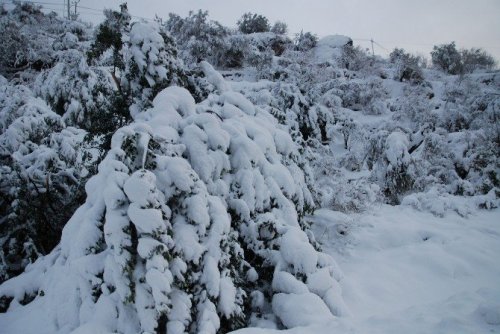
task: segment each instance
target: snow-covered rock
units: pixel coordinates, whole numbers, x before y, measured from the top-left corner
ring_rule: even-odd
[[[345,46],[352,46],[353,42],[351,38],[341,35],[330,35],[319,39],[316,46],[313,50],[316,62],[321,63],[326,63],[334,61],[342,55],[342,48]]]
[[[332,314],[321,298],[316,295],[311,293],[299,294],[288,294],[278,293],[273,298],[272,305],[274,313],[278,316],[284,325],[289,328],[304,326],[327,322],[333,318]]]

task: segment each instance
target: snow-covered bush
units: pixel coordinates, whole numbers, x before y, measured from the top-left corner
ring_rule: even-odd
[[[305,149],[306,144],[311,147],[318,145],[318,143],[327,141],[329,128],[334,122],[333,115],[328,108],[320,104],[313,105],[310,98],[304,95],[298,87],[292,84],[280,82],[273,86],[270,92],[271,98],[268,105],[262,107],[269,111],[281,124],[285,125],[294,141]]]
[[[243,53],[245,65],[255,67],[260,70],[271,64],[273,58],[274,52],[271,46],[270,41],[269,36],[257,34],[253,34],[249,36],[241,35],[246,46],[244,49]],[[230,41],[230,43],[235,40],[233,37]],[[236,42],[237,45],[241,45],[241,42]]]
[[[2,218],[0,226],[0,280],[4,280],[19,273],[39,256],[50,252],[58,242],[62,228],[73,212],[82,202],[83,189],[82,182],[86,175],[83,158],[82,142],[85,135],[85,131],[74,128],[66,128],[60,116],[55,113],[40,99],[34,98],[25,91],[25,100],[17,104],[19,116],[13,120],[5,123],[6,128],[0,135],[0,174],[1,214]]]
[[[500,85],[493,85],[493,87],[485,87],[479,82],[470,78],[465,78],[447,82],[444,88],[443,97],[444,102],[443,111],[440,125],[451,132],[461,131],[471,129],[490,128],[490,122],[485,119],[493,121],[494,111],[494,104],[499,102],[498,96],[495,91]]]
[[[366,71],[367,68],[371,67],[374,61],[372,57],[367,54],[363,49],[358,46],[355,47],[351,44],[347,44],[341,47],[341,54],[340,58],[338,62],[340,66],[347,69],[351,71]]]
[[[208,79],[218,91],[198,105],[185,89],[174,87],[161,91],[154,100],[152,108],[138,115],[133,123],[118,130],[113,137],[111,150],[99,167],[99,173],[86,184],[87,200],[76,212],[65,227],[60,245],[49,255],[39,260],[25,273],[0,285],[1,300],[9,301],[8,312],[25,303],[46,303],[50,322],[59,331],[94,328],[110,332],[135,333],[139,332],[202,333],[226,332],[246,324],[252,312],[255,319],[276,317],[277,325],[287,327],[309,324],[307,316],[297,316],[292,320],[288,315],[298,299],[304,307],[321,308],[324,316],[346,312],[338,286],[339,272],[332,258],[314,248],[314,240],[303,221],[303,216],[313,205],[301,168],[296,164],[298,156],[297,148],[288,134],[281,130],[272,116],[229,88],[220,75],[207,63],[201,63]]]
[[[226,68],[240,68],[244,66],[245,55],[247,51],[248,46],[245,39],[240,35],[235,35],[228,38],[227,44],[227,48],[224,55],[220,60],[220,66]]]
[[[410,206],[420,211],[424,211],[429,212],[437,216],[444,217],[449,212],[455,212],[461,216],[465,217],[471,214],[475,209],[471,202],[464,197],[454,196],[441,192],[434,188],[423,193],[415,193],[403,198],[401,205]]]
[[[326,147],[316,156],[315,162],[312,162],[314,170],[320,207],[329,208],[337,211],[346,212],[360,212],[365,210],[381,198],[380,187],[376,184],[367,179],[368,172],[360,175],[352,174],[351,176],[347,175],[343,169],[339,167],[338,158],[332,155]]]
[[[93,102],[100,101],[88,112],[89,116],[86,120],[91,135],[104,136],[100,141],[103,148],[108,149],[111,134],[119,127],[130,122],[132,118],[145,108],[149,107],[154,96],[162,89],[170,85],[177,85],[186,87],[190,85],[182,63],[177,57],[177,50],[172,39],[168,34],[161,30],[158,24],[138,22],[131,24],[126,5],[121,5],[121,12],[111,11],[106,11],[106,20],[99,26],[95,39],[88,53],[88,61],[96,66],[111,66],[111,72],[106,73],[105,68],[85,67],[82,63],[78,68],[87,72],[94,71],[94,75],[87,75],[89,79],[83,78],[83,83],[92,86],[87,90],[95,96],[89,101]],[[101,76],[101,80],[94,80],[96,76]]]
[[[441,126],[451,132],[458,132],[469,128],[469,124],[471,120],[470,106],[470,102],[466,104],[466,99],[471,95],[475,95],[479,88],[475,82],[466,78],[463,80],[459,80],[447,82],[443,89],[444,111],[441,119],[442,121]]]
[[[464,73],[472,73],[477,70],[490,70],[494,69],[497,64],[495,58],[484,50],[479,48],[473,48],[461,50],[461,55]]]
[[[473,185],[474,193],[481,194],[486,194],[493,190],[493,193],[497,192],[500,187],[500,163],[498,159],[498,144],[490,138],[482,131],[474,131],[476,132],[466,133],[460,135],[450,136],[452,146],[455,150],[456,164],[460,169],[458,174],[463,179],[468,181]]]
[[[500,207],[500,201],[498,191],[496,194],[493,190],[483,195],[478,195],[471,197],[467,197],[454,195],[441,191],[437,188],[432,188],[425,192],[414,193],[403,198],[401,205],[410,206],[418,210],[429,212],[437,216],[444,217],[450,212],[454,212],[463,217],[467,217],[472,214],[478,209],[494,209]]]
[[[35,80],[35,94],[48,102],[55,112],[62,116],[65,124],[83,129],[87,132],[87,139],[94,142],[99,146],[101,151],[98,155],[103,155],[105,150],[109,148],[111,136],[117,128],[131,121],[130,112],[121,92],[116,85],[116,77],[105,68],[87,64],[84,53],[75,49],[58,51],[57,62],[54,67],[41,73]]]
[[[314,34],[310,32],[305,32],[305,34],[302,30],[300,33],[295,35],[294,44],[296,50],[301,51],[306,51],[310,50],[316,46],[318,41],[318,37]]]
[[[35,82],[35,93],[49,103],[58,115],[62,115],[67,123],[73,125],[89,130],[94,129],[107,123],[105,114],[110,112],[112,108],[112,98],[115,93],[116,87],[111,74],[104,69],[97,67],[89,66],[80,51],[72,49],[59,52],[56,65],[52,68],[41,73],[37,78]]]
[[[105,19],[97,28],[95,32],[95,36],[87,55],[89,63],[95,63],[113,67],[112,68],[112,74],[116,76],[117,70],[123,70],[124,64],[122,57],[121,50],[124,44],[124,36],[130,29],[130,24],[131,18],[126,4],[122,4],[120,7],[120,12],[111,10],[104,10]]]
[[[415,131],[422,127],[426,126],[433,127],[437,126],[440,121],[438,112],[436,111],[436,107],[439,107],[439,103],[431,99],[433,98],[434,93],[431,87],[423,85],[411,85],[403,87],[401,96],[394,100],[390,101],[390,108],[393,113],[392,118],[398,122],[404,122],[409,120],[408,125],[415,128]]]
[[[0,74],[7,77],[11,77],[18,71],[23,70],[28,63],[28,39],[23,35],[19,33],[20,27],[18,23],[14,21],[7,20],[3,16],[0,21],[0,34],[2,37],[0,41]]]
[[[128,42],[122,51],[124,56],[124,72],[120,79],[120,84],[121,90],[126,91],[130,96],[132,100],[132,104],[130,108],[131,115],[134,116],[143,109],[149,107],[154,96],[161,90],[170,85],[187,86],[187,79],[183,69],[183,64],[177,58],[177,51],[173,42],[170,37],[160,31],[157,24],[137,23],[132,24]]]
[[[187,78],[182,63],[177,57],[177,50],[173,39],[164,31],[160,27],[158,23],[146,23],[140,22],[130,23],[130,16],[124,3],[120,12],[112,11],[105,11],[106,19],[99,27],[94,41],[88,54],[89,61],[96,64],[112,66],[111,74],[116,84],[120,103],[130,110],[130,114],[134,116],[141,110],[150,106],[152,98],[161,90],[170,85],[188,86]]]
[[[455,152],[450,148],[444,131],[428,132],[425,130],[421,132],[423,137],[414,153],[417,175],[414,186],[416,190],[424,191],[430,188],[438,185],[451,184],[458,181],[459,177],[455,171],[462,168],[455,156]]]
[[[342,101],[342,107],[351,109],[357,111],[362,111],[368,114],[373,114],[384,113],[386,108],[381,107],[379,104],[380,100],[385,98],[387,94],[380,79],[376,78],[372,78],[368,80],[364,79],[352,79],[340,78],[331,82],[337,90],[338,95]]]
[[[410,83],[419,84],[424,81],[423,72],[421,66],[422,60],[418,57],[410,54],[406,52],[402,49],[395,48],[389,56],[390,61],[395,67],[394,79],[400,81],[409,81]]]
[[[259,33],[264,32],[268,32],[271,28],[268,19],[262,15],[257,14],[248,12],[243,15],[237,23],[239,31],[245,34]]]
[[[24,110],[21,108],[29,98],[32,98],[33,94],[31,90],[26,85],[12,85],[4,78],[0,76],[0,133],[4,133],[11,123],[21,116]]]
[[[273,26],[272,26],[270,31],[276,34],[282,35],[286,35],[288,32],[288,28],[287,24],[281,21],[276,21]]]
[[[471,73],[477,70],[490,70],[494,69],[497,63],[493,57],[484,50],[479,48],[475,48],[458,50],[456,48],[455,42],[451,42],[450,44],[445,44],[433,47],[433,51],[431,53],[433,64],[444,71],[450,74],[458,74]]]
[[[462,73],[463,69],[460,52],[456,48],[455,42],[451,42],[450,44],[444,44],[433,47],[433,51],[431,51],[431,58],[434,65],[447,73],[452,74],[458,74]]]
[[[3,6],[0,10],[0,33],[2,37],[0,41],[0,74],[10,78],[16,77],[21,81],[31,81],[40,70],[49,68],[54,64],[55,52],[66,34],[70,32],[79,42],[88,41],[90,33],[89,26],[77,21],[72,21],[59,18],[54,13],[46,14],[42,11],[40,6],[27,2],[15,2],[13,8],[5,10]]]
[[[325,180],[321,187],[322,206],[338,211],[345,212],[359,212],[367,210],[367,209],[381,198],[379,186],[374,183],[369,181],[365,178],[353,179],[349,179],[338,172],[337,179],[334,172],[331,179]]]
[[[394,204],[400,204],[401,196],[412,189],[414,181],[414,175],[412,159],[408,152],[409,146],[409,141],[406,135],[399,131],[395,131],[388,135],[385,140],[383,157],[377,161],[377,165],[374,167],[373,174],[376,180],[380,183],[381,189],[388,202]]]
[[[224,57],[224,51],[226,48],[226,43],[225,38],[229,33],[228,29],[222,26],[218,21],[208,20],[208,12],[199,10],[198,12],[194,12],[190,11],[188,16],[184,18],[170,12],[168,20],[163,24],[175,40],[180,51],[180,56],[188,66],[195,64],[203,60],[207,60],[218,65]]]
[[[440,194],[448,194],[462,196],[482,196],[489,193],[495,194],[498,184],[498,163],[493,149],[496,145],[497,129],[493,110],[497,99],[494,91],[498,86],[491,76],[477,78],[467,77],[446,81],[438,100],[427,92],[427,88],[420,86],[404,90],[406,97],[397,103],[398,108],[393,116],[398,120],[411,126],[410,147],[409,151],[415,164],[413,189],[422,192],[436,190]]]
[[[246,66],[256,67],[260,73],[265,72],[267,68],[271,66],[273,57],[281,55],[292,42],[286,36],[268,32],[266,33],[256,33],[247,35],[243,34],[237,34],[229,36],[226,41],[226,47],[218,62],[221,67],[230,68],[240,68]],[[264,77],[265,75],[260,74]]]

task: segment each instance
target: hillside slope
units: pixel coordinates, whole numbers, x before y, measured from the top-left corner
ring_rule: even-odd
[[[244,15],[239,29],[226,28],[200,11],[153,22],[135,21],[124,3],[118,10],[104,10],[104,21],[96,27],[78,21],[60,18],[32,4],[13,3],[0,7],[0,290],[0,328],[7,333],[215,333],[313,332],[395,333],[496,331],[499,327],[498,280],[500,181],[500,73],[482,50],[456,51],[453,43],[434,48],[433,63],[396,48],[387,59],[368,54],[346,36],[332,35],[318,40],[314,33],[302,32],[291,40],[282,22],[271,27],[261,15]]]

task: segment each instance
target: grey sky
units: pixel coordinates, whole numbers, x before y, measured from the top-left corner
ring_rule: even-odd
[[[210,17],[228,26],[235,26],[237,19],[244,13],[249,11],[265,15],[272,22],[279,20],[286,22],[292,34],[301,30],[313,32],[320,36],[332,34],[342,34],[352,37],[357,44],[368,47],[369,43],[358,39],[373,39],[389,51],[397,46],[413,52],[419,52],[427,56],[433,45],[455,41],[459,47],[482,47],[500,59],[500,0],[283,0],[128,0],[128,6],[132,15],[153,18],[156,13],[161,17],[166,17],[170,11],[185,16],[191,10],[204,9],[209,11]],[[119,0],[81,0],[79,5],[99,9],[106,7],[118,8]],[[94,15],[97,13],[82,9],[82,17],[95,21],[100,18]],[[375,52],[379,54],[388,54],[384,49],[375,45]]]

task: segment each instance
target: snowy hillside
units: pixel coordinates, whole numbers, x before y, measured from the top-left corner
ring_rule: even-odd
[[[346,36],[333,35],[318,39],[312,32],[302,32],[291,39],[283,22],[271,25],[265,17],[247,12],[232,29],[210,20],[206,11],[191,12],[184,18],[174,14],[154,22],[136,22],[124,3],[118,10],[104,10],[105,20],[97,27],[45,13],[33,4],[6,4],[0,8],[0,250],[0,333],[240,333],[500,333],[500,122],[500,74],[492,57],[479,49],[457,50],[454,43],[434,47],[430,61],[396,48],[387,60],[367,53]]]

